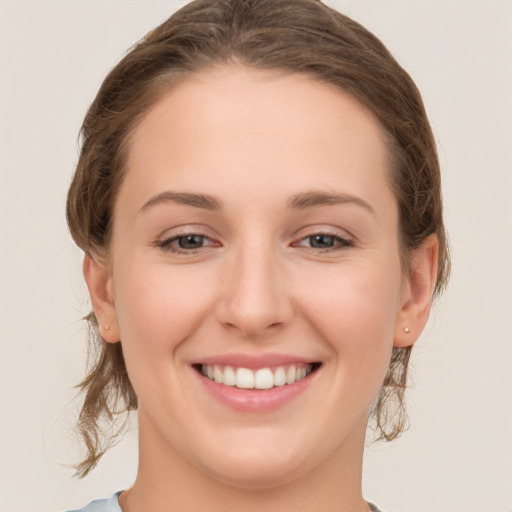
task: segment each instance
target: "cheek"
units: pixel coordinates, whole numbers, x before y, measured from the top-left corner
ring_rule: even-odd
[[[390,261],[388,267],[367,265],[361,266],[356,264],[348,266],[341,271],[337,270],[316,278],[314,288],[302,294],[304,298],[304,306],[303,311],[307,312],[309,323],[319,331],[322,339],[330,345],[336,367],[337,379],[340,379],[352,389],[356,386],[379,388],[386,374],[391,355],[396,317],[399,310],[400,290],[400,266]]]
[[[350,335],[351,340],[358,338],[372,340],[377,344],[381,343],[386,336],[392,333],[395,320],[399,308],[400,286],[400,270],[398,265],[387,267],[373,268],[367,265],[352,264],[340,270],[336,269],[322,274],[318,273],[315,277],[315,286],[304,289],[302,295],[307,305],[303,310],[311,312],[317,320],[313,323],[323,326],[329,333],[328,337],[337,340],[336,332],[343,332]]]
[[[185,340],[201,322],[208,308],[210,294],[206,292],[205,285],[201,286],[201,279],[190,280],[190,276],[185,272],[169,266],[156,266],[149,272],[147,265],[144,272],[136,272],[141,266],[135,263],[120,265],[115,275],[114,286],[116,298],[116,309],[122,343],[125,353],[137,352],[141,359],[149,360],[153,358],[157,360],[162,356],[171,354],[181,342]]]

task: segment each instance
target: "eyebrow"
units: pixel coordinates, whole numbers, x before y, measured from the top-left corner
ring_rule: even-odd
[[[358,197],[351,195],[336,193],[327,193],[319,191],[309,191],[293,196],[288,202],[286,207],[293,209],[304,209],[321,206],[343,204],[353,204],[362,207],[372,213],[376,213],[368,202]]]
[[[292,196],[287,202],[287,208],[300,210],[327,205],[352,204],[362,207],[372,213],[376,213],[368,202],[358,197],[350,195],[338,193],[329,193],[318,191],[308,191]],[[210,195],[204,194],[181,192],[166,191],[154,196],[146,202],[140,210],[142,212],[156,205],[170,202],[194,207],[211,211],[218,211],[222,209],[222,202],[218,199]]]
[[[222,203],[217,199],[212,196],[204,194],[178,192],[166,191],[153,197],[147,202],[143,206],[139,211],[144,211],[158,204],[171,202],[208,210],[217,211],[221,209]]]

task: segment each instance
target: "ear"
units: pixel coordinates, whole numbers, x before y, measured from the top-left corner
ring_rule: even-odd
[[[397,321],[395,326],[394,347],[405,347],[410,346],[418,339],[426,324],[429,316],[433,293],[437,278],[439,245],[437,235],[433,234],[426,238],[419,248],[414,251],[412,261],[410,274],[404,277],[404,282],[402,287],[401,308],[397,316]]]
[[[109,343],[117,343],[120,339],[119,330],[115,306],[111,272],[107,265],[99,260],[88,254],[84,256],[83,271],[88,288],[92,304],[99,326],[102,338]]]

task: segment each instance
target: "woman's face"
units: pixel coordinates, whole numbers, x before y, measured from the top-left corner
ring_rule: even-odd
[[[352,97],[303,75],[228,67],[198,74],[175,87],[150,110],[131,137],[126,174],[115,207],[108,291],[112,306],[110,338],[121,339],[129,375],[139,399],[141,459],[180,461],[212,477],[242,486],[284,481],[348,457],[360,458],[369,408],[385,377],[395,336],[403,327],[401,313],[410,289],[400,267],[396,202],[388,183],[387,154],[380,127],[374,117]]]

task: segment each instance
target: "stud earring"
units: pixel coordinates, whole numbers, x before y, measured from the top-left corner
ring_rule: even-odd
[[[105,325],[103,328],[104,331],[108,332],[110,330],[110,326],[109,325]]]
[[[410,328],[408,327],[404,327],[403,331],[407,334],[411,333],[410,332]]]

